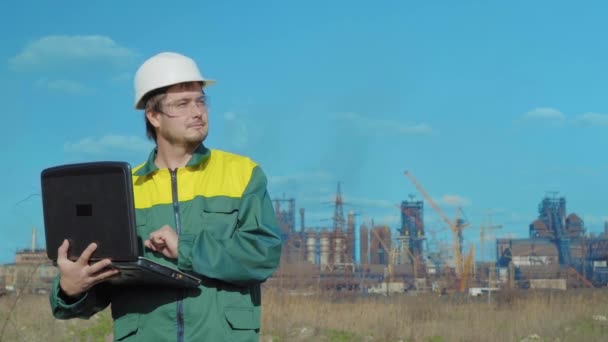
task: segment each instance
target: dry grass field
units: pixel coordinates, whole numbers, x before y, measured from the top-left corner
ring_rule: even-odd
[[[261,341],[272,341],[506,341],[608,341],[608,289],[598,289],[581,291],[505,292],[493,296],[491,304],[483,297],[423,295],[360,296],[333,294],[313,295],[287,293],[266,287],[264,294]],[[0,341],[111,341],[111,321],[107,310],[88,320],[57,321],[51,317],[47,296],[10,294],[0,298]]]
[[[321,297],[291,296],[266,293],[263,318],[264,333],[276,336],[282,341],[298,340],[298,334],[314,335],[308,340],[363,341],[517,341],[525,340],[552,341],[608,341],[608,290],[591,290],[593,291],[512,292],[495,295],[491,303],[485,298],[475,298],[464,296],[446,296],[426,295],[412,296],[404,295],[385,297],[358,297],[354,298],[325,296]]]

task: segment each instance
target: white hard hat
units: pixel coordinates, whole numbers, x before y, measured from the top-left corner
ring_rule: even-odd
[[[205,79],[200,72],[195,62],[190,58],[180,54],[172,52],[162,52],[148,59],[140,66],[135,75],[134,81],[135,95],[135,101],[134,105],[136,109],[145,109],[145,101],[142,101],[148,93],[154,90],[164,87],[185,82],[202,82],[203,86],[210,85],[216,81]]]

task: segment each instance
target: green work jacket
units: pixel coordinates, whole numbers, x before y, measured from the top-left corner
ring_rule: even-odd
[[[260,167],[248,158],[217,150],[211,150],[201,145],[186,166],[177,170],[159,169],[155,166],[156,149],[152,151],[147,161],[133,170],[133,186],[138,237],[145,241],[150,233],[165,225],[173,227],[179,235],[178,260],[171,260],[142,247],[145,257],[180,269],[203,278],[202,284],[196,289],[182,289],[136,285],[114,285],[103,283],[96,285],[78,299],[70,301],[59,288],[59,276],[55,281],[50,297],[52,312],[58,319],[87,318],[111,304],[115,341],[257,341],[260,327],[261,283],[269,277],[278,266],[281,252],[280,231],[268,193],[266,177]]]

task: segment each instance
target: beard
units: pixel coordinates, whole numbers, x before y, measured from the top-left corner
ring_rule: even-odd
[[[160,129],[159,133],[170,145],[177,146],[182,146],[189,150],[193,150],[200,146],[206,138],[208,134],[207,125],[201,132],[187,132],[187,134],[177,134],[174,131],[166,129]]]
[[[205,139],[206,137],[206,135],[205,135],[201,138],[195,138],[189,139],[187,138],[183,140],[183,143],[187,150],[194,150],[200,146]]]

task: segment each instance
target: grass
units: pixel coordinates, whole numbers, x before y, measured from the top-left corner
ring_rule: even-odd
[[[265,288],[263,296],[261,341],[284,341],[405,341],[442,342],[457,341],[608,341],[608,288],[580,291],[529,291],[507,292],[493,295],[491,305],[486,299],[461,296],[411,295],[379,296],[358,296],[333,294],[301,295],[283,292],[277,289]],[[107,341],[110,337],[112,323],[108,309],[88,320],[75,320],[63,321],[55,320],[51,315],[47,296],[41,295],[8,295],[0,298],[0,328],[6,326],[0,341]]]
[[[287,295],[270,289],[265,292],[262,325],[266,334],[281,337],[282,341],[293,337],[293,332],[306,327],[317,332],[316,336],[306,336],[304,340],[315,341],[321,339],[341,341],[334,332],[346,332],[350,341],[366,339],[377,341],[518,341],[536,334],[544,341],[608,341],[608,322],[597,318],[608,316],[608,289],[584,291],[534,292],[530,291],[510,292],[495,295],[491,304],[482,299],[461,296],[441,297],[430,295],[416,297],[405,295],[386,297],[338,297],[330,295],[310,296]]]
[[[61,341],[105,341],[105,337],[111,332],[112,323],[108,310],[93,317],[89,320],[78,320],[64,321],[56,320],[52,317],[48,297],[43,295],[7,295],[0,298],[0,329],[4,326],[4,330],[0,332],[0,341],[46,341],[50,342]]]

